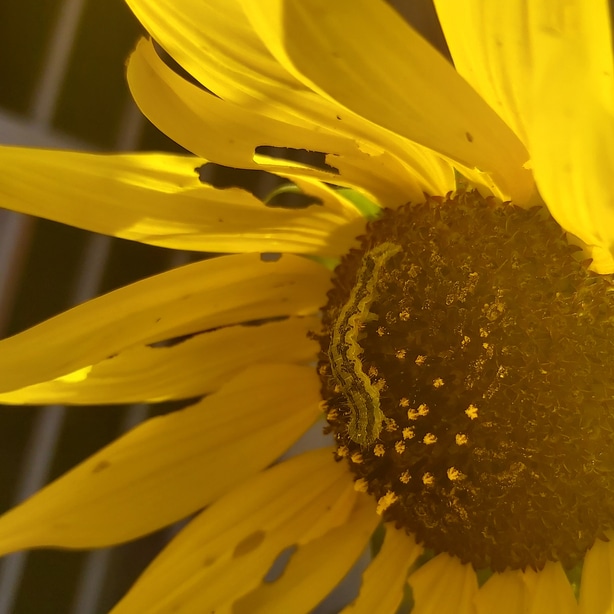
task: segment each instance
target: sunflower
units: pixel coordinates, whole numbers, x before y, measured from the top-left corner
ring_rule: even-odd
[[[614,606],[612,530],[612,410],[614,330],[612,321],[614,102],[610,16],[606,0],[553,2],[435,0],[436,8],[453,59],[454,68],[381,0],[154,0],[127,0],[150,35],[192,79],[169,68],[150,39],[140,41],[126,68],[132,94],[146,117],[195,156],[156,154],[100,155],[2,147],[2,206],[105,234],[171,248],[230,254],[178,268],[95,299],[0,343],[0,402],[11,404],[156,402],[199,398],[191,405],[137,427],[0,518],[0,551],[42,547],[93,548],[124,542],[193,516],[112,612],[309,612],[335,588],[370,543],[374,551],[356,599],[343,612],[393,612],[484,614],[608,613]],[[273,207],[240,188],[215,188],[202,170],[208,163],[269,172],[319,203],[303,208]],[[334,445],[281,460],[283,453],[325,414]],[[269,147],[320,152],[320,164],[267,155]],[[280,576],[271,579],[270,569],[282,553],[291,557]]]

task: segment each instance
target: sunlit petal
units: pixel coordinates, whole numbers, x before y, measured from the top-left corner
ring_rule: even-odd
[[[460,4],[451,0],[436,0],[438,13],[458,69],[515,130],[527,145],[538,187],[548,207],[561,226],[579,237],[591,248],[594,269],[601,273],[614,272],[614,189],[611,178],[614,161],[614,61],[612,53],[611,19],[608,2],[604,0],[589,2],[570,0],[555,5],[514,0],[507,2],[486,2],[474,0]]]
[[[298,210],[267,207],[250,193],[238,188],[219,189],[199,181],[197,169],[205,164],[206,159],[168,154],[128,154],[106,155],[0,146],[0,161],[4,174],[0,194],[4,207],[101,233],[164,247],[212,252],[286,251],[330,255],[335,249],[330,237],[334,232],[349,233],[343,226],[359,215],[351,207],[312,206]]]
[[[164,132],[187,149],[217,163],[232,167],[277,172],[281,169],[256,152],[262,146],[290,148],[296,151],[305,150],[326,154],[329,170],[308,168],[296,163],[293,171],[290,163],[286,158],[285,176],[307,176],[367,191],[377,200],[389,204],[400,204],[408,199],[421,200],[424,186],[420,185],[394,157],[384,150],[365,153],[356,140],[323,130],[317,131],[265,116],[252,110],[214,96],[184,79],[164,64],[149,41],[140,41],[128,64],[128,78],[132,94],[143,113]]]
[[[333,134],[356,140],[360,149],[370,155],[388,152],[400,160],[406,173],[428,193],[445,193],[454,186],[454,176],[451,167],[438,156],[424,148],[408,141],[307,88],[283,67],[271,54],[255,32],[237,0],[230,0],[221,4],[215,0],[200,1],[196,0],[160,0],[153,5],[145,0],[128,0],[128,4],[153,37],[199,82],[225,100],[249,109],[257,109],[263,116],[312,130],[316,133]],[[208,28],[200,27],[207,22]]]
[[[516,137],[479,96],[461,79],[450,65],[385,3],[378,0],[344,0],[332,3],[321,0],[278,0],[267,5],[245,2],[244,6],[259,33],[271,51],[286,68],[314,90],[378,125],[412,141],[425,146],[465,165],[490,172],[505,192],[523,200],[533,191],[530,174],[522,168],[529,155]]]

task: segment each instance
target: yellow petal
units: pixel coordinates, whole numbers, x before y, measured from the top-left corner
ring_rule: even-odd
[[[72,309],[26,331],[0,342],[0,390],[8,391],[57,378],[94,364],[131,347],[155,343],[179,336],[239,323],[272,317],[315,313],[324,302],[330,274],[325,268],[309,260],[286,254],[276,262],[263,262],[256,253],[216,258],[181,267],[122,288]]]
[[[222,2],[218,0],[159,0],[153,5],[145,0],[128,0],[128,4],[155,40],[161,44],[183,68],[207,88],[225,100],[248,109],[257,109],[260,115],[311,130],[316,134],[331,134],[355,140],[363,152],[388,152],[400,161],[409,177],[405,182],[416,181],[425,192],[442,194],[453,188],[454,178],[451,166],[428,150],[398,137],[386,130],[350,112],[342,106],[311,91],[279,64],[258,37],[237,0]]]
[[[53,380],[5,393],[0,393],[0,404],[101,404],[155,402],[196,397],[215,391],[226,381],[251,365],[271,362],[304,364],[315,359],[318,347],[316,342],[308,338],[308,333],[320,330],[319,318],[297,318],[255,326],[233,326],[201,334],[169,347],[139,346],[125,350],[108,359]]]
[[[423,550],[421,546],[417,545],[414,539],[401,530],[397,530],[391,525],[387,525],[386,533],[383,545],[380,551],[364,573],[358,598],[341,612],[344,614],[371,614],[375,612],[379,614],[395,614],[403,598],[409,569]]]
[[[369,539],[379,521],[373,500],[366,496],[360,496],[351,514],[343,525],[326,533],[321,537],[299,547],[293,555],[280,578],[273,582],[263,584],[234,605],[233,614],[286,614],[290,611],[294,614],[308,613],[333,590],[350,570],[364,550]]]
[[[440,153],[470,168],[475,166],[491,174],[503,191],[518,198],[527,198],[533,189],[530,174],[522,168],[528,157],[526,150],[510,129],[458,75],[445,59],[408,26],[394,10],[380,0],[339,0],[333,3],[322,0],[277,0],[266,4],[244,1],[244,7],[262,39],[281,63],[301,81],[316,91],[379,126]]]
[[[333,462],[330,449],[313,451],[280,464],[254,478],[215,503],[187,526],[149,567],[127,595],[112,612],[116,614],[192,614],[196,612],[230,612],[233,603],[259,585],[280,553],[289,546],[306,543],[315,537],[312,529],[317,523],[322,531],[340,526],[352,509],[352,499],[348,495],[353,485],[344,464]]]
[[[611,19],[607,0],[570,0],[556,4],[512,0],[508,2],[488,2],[473,0],[461,4],[452,0],[436,0],[438,13],[458,69],[516,131],[524,141],[531,155],[531,164],[538,187],[549,209],[564,229],[576,235],[589,246],[594,261],[593,268],[601,273],[614,272],[614,189],[611,178],[614,161],[614,62],[612,52]]]
[[[476,574],[470,565],[462,565],[459,560],[446,554],[440,554],[426,563],[410,576],[409,583],[412,589],[415,604],[411,614],[473,614],[475,610],[473,603],[478,590]]]
[[[607,542],[598,539],[585,557],[583,568],[579,601],[579,614],[614,614],[614,541],[614,534],[610,533],[608,536],[611,541]]]
[[[280,251],[329,255],[338,253],[329,239],[330,235],[346,222],[359,216],[354,209],[331,211],[328,207],[314,206],[299,210],[268,207],[249,193],[237,188],[217,189],[200,181],[196,169],[205,163],[206,159],[168,154],[134,154],[106,155],[0,146],[0,164],[3,169],[3,180],[0,186],[0,200],[3,207],[49,219],[92,231],[169,248],[229,252]]]
[[[479,591],[476,600],[477,614],[490,614],[494,612],[505,614],[578,614],[577,603],[570,584],[560,564],[548,562],[543,570],[536,572],[530,569],[523,571],[508,571],[493,574]],[[593,613],[598,614],[596,609]]]
[[[276,173],[280,171],[279,162],[275,165],[265,156],[256,154],[257,148],[264,145],[327,153],[327,163],[334,168],[329,171],[304,167],[298,164],[292,169],[288,160],[284,160],[286,177],[315,177],[335,184],[366,189],[379,201],[392,204],[421,199],[424,187],[387,151],[364,153],[355,140],[322,130],[317,131],[269,117],[249,108],[245,108],[212,95],[181,77],[163,62],[149,41],[141,41],[129,61],[127,75],[133,97],[144,114],[166,134],[191,152],[229,167],[258,169]],[[323,225],[328,219],[319,219],[327,213],[332,217],[333,211],[311,211],[305,222],[306,230],[316,224]],[[333,212],[339,216],[347,212]],[[353,208],[350,213],[357,214]]]
[[[517,614],[528,614],[531,597],[524,579],[523,571],[515,571],[507,570],[501,573],[494,573],[479,590],[475,601],[476,607],[476,614]]]
[[[461,3],[451,0],[434,0],[440,23],[456,69],[516,133],[528,148],[524,121],[525,113],[530,112],[530,89],[527,84],[531,78],[531,62],[530,39],[528,35],[528,21],[538,12],[553,9],[544,4],[520,2],[486,2],[482,0],[471,0]]]
[[[563,228],[577,236],[589,246],[594,270],[601,273],[614,273],[614,185],[612,181],[612,169],[614,165],[614,87],[611,82],[613,72],[611,64],[607,68],[611,86],[607,101],[601,90],[601,83],[592,81],[591,61],[584,54],[580,43],[589,38],[598,37],[604,28],[593,29],[591,23],[573,36],[556,39],[556,50],[549,50],[548,55],[558,60],[545,63],[544,70],[552,78],[542,83],[540,104],[536,106],[534,123],[531,128],[531,153],[536,181],[550,211]],[[582,24],[582,15],[572,13],[562,28],[563,33],[569,26],[574,32],[578,21]],[[607,9],[603,17],[603,24],[610,23]],[[599,4],[595,3],[581,4],[582,8]],[[608,48],[611,49],[611,41],[608,37]]]
[[[578,606],[570,584],[560,563],[548,562],[542,570],[538,572],[527,570],[524,574],[524,580],[528,587],[530,594],[529,606],[526,614],[577,614]]]
[[[23,503],[0,518],[0,553],[26,548],[52,546],[71,548],[86,548],[103,546],[130,540],[172,523],[196,511],[270,464],[310,426],[319,414],[319,382],[312,368],[271,364],[249,368],[217,392],[190,408],[146,421]],[[329,462],[333,469],[335,464],[330,457]]]

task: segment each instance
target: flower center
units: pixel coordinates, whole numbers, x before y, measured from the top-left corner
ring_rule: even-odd
[[[340,261],[324,312],[319,366],[329,426],[337,442],[337,458],[347,458],[360,488],[376,498],[379,513],[437,552],[446,552],[479,569],[541,569],[549,559],[572,568],[605,531],[614,527],[614,324],[614,288],[610,277],[591,273],[554,220],[541,208],[527,210],[464,192],[453,198],[430,198],[426,203],[384,212],[380,219],[370,225],[359,249],[352,250]]]

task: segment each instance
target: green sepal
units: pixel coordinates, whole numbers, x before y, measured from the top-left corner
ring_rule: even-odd
[[[268,205],[274,198],[283,194],[305,194],[298,186],[293,183],[287,182],[289,183],[284,183],[276,187],[263,198],[263,202]]]
[[[339,188],[337,191],[343,198],[351,203],[363,216],[369,220],[377,219],[381,215],[382,208],[362,194],[350,188]]]

